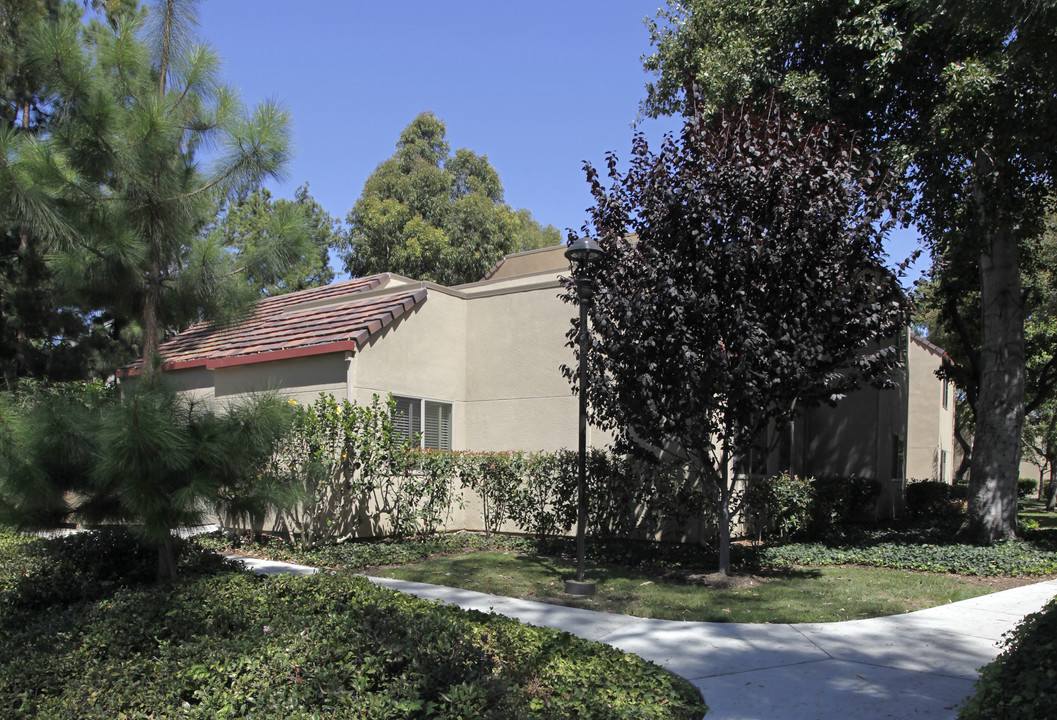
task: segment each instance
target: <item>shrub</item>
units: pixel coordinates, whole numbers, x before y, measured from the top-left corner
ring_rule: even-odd
[[[179,527],[200,524],[207,508],[220,515],[262,516],[281,499],[258,482],[263,464],[288,426],[289,412],[275,396],[259,396],[229,407],[221,415],[159,384],[141,384],[117,397],[104,388],[88,386],[81,392],[41,392],[14,414],[10,401],[0,400],[0,441],[15,440],[20,461],[15,465],[0,456],[0,514],[24,526],[50,527],[74,519],[91,524],[118,522],[135,524],[140,534],[154,542],[159,556],[158,578],[171,579],[175,572],[172,531]]]
[[[908,482],[905,492],[905,510],[908,517],[916,520],[948,515],[954,512],[955,508],[951,501],[951,485],[941,481],[926,480]]]
[[[814,496],[811,506],[808,534],[815,537],[823,537],[845,526],[871,517],[882,488],[880,481],[868,478],[829,475],[816,478],[812,481]]]
[[[1024,477],[1018,479],[1018,498],[1026,498],[1035,494],[1038,484],[1037,480],[1030,478],[1022,478]]]
[[[517,492],[525,475],[526,463],[524,453],[465,453],[460,456],[462,487],[472,489],[481,498],[483,521],[486,537],[499,531],[504,522],[512,517],[512,507],[517,503]]]
[[[800,477],[784,472],[771,478],[751,478],[747,485],[743,513],[759,537],[772,531],[783,537],[799,534],[807,530],[811,517],[815,494],[813,479]]]
[[[561,451],[554,453],[546,452],[532,453],[525,458],[525,475],[510,507],[510,517],[522,531],[529,533],[538,539],[564,534],[570,530],[575,522],[577,510],[575,502],[577,479],[575,465],[570,463],[575,455],[567,451]]]
[[[1052,600],[1043,611],[1027,616],[1005,639],[1005,649],[997,659],[983,668],[975,685],[976,693],[962,708],[959,717],[963,720],[983,720],[993,718],[1008,720],[1031,720],[1057,717],[1057,600]]]
[[[147,584],[155,580],[157,565],[157,550],[126,528],[106,528],[94,531],[74,533],[63,537],[31,539],[7,533],[0,536],[4,540],[0,545],[0,608],[14,605],[41,608],[109,597],[118,589]],[[233,570],[237,565],[193,543],[180,539],[174,539],[174,550],[180,573],[200,575]]]
[[[821,566],[851,564],[887,568],[984,576],[1039,576],[1057,573],[1057,553],[1037,549],[1030,544],[1019,540],[984,546],[957,544],[943,544],[913,543],[905,541],[866,544],[831,546],[821,543],[797,543],[764,548],[758,552],[757,559],[761,565],[771,567],[804,566]]]
[[[399,472],[391,464],[401,446],[394,433],[392,421],[393,401],[384,408],[376,395],[369,406],[358,406],[346,400],[339,403],[332,395],[322,393],[313,404],[305,406],[289,401],[296,409],[292,429],[275,449],[265,473],[274,483],[295,488],[299,501],[285,509],[281,517],[287,531],[305,548],[355,535],[361,521],[366,518],[372,495],[385,479]],[[398,530],[403,531],[402,506],[386,495],[387,511],[397,515]]]

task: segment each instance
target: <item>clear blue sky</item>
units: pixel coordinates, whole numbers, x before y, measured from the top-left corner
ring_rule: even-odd
[[[292,113],[296,148],[287,183],[269,186],[278,197],[291,197],[298,184],[309,183],[311,193],[335,218],[344,219],[374,167],[391,155],[400,132],[420,111],[431,110],[446,123],[452,149],[466,147],[487,156],[501,177],[510,206],[529,208],[541,223],[579,230],[591,201],[581,164],[586,160],[602,168],[607,150],[624,159],[629,155],[638,106],[648,79],[640,58],[651,50],[644,18],[655,13],[664,0],[536,0],[509,3],[502,0],[370,2],[331,0],[205,0],[201,5],[201,36],[218,50],[224,61],[223,79],[239,89],[248,106],[270,97],[285,103]],[[638,128],[653,142],[680,125],[675,119],[641,121]],[[904,258],[915,246],[916,232],[898,234],[889,254]]]

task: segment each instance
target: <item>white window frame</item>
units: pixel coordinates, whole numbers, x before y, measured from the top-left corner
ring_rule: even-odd
[[[394,417],[394,426],[398,435],[417,442],[418,447],[429,449],[452,451],[453,403],[409,396],[393,395],[396,406]]]

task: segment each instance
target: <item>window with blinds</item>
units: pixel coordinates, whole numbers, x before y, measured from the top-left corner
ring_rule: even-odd
[[[404,397],[393,397],[396,405],[393,417],[394,429],[397,437],[403,440],[414,442],[420,437],[421,429],[421,401],[417,399]]]
[[[451,426],[452,422],[451,413],[452,408],[450,404],[425,401],[423,444],[426,448],[442,450],[451,450]]]
[[[452,450],[452,405],[448,403],[426,401],[416,398],[393,396],[396,405],[393,417],[394,429],[398,437],[429,449]]]

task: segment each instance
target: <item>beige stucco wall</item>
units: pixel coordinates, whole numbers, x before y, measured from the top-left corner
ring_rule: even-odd
[[[889,479],[896,475],[893,467],[894,443],[903,436],[905,425],[903,410],[904,389],[900,382],[896,387],[883,390],[868,386],[851,393],[834,407],[824,406],[812,409],[799,419],[794,426],[796,434],[794,468],[799,465],[801,475],[837,475]]]
[[[564,256],[565,246],[554,246],[547,248],[537,249],[515,254],[507,257],[493,275],[493,279],[505,279],[543,271],[559,271],[563,269],[567,270],[569,265],[568,261]]]
[[[464,415],[465,377],[466,309],[465,300],[431,287],[425,301],[371,339],[367,346],[354,355],[348,380],[352,393],[351,399],[361,404],[368,403],[374,394],[384,397],[390,394],[452,403],[452,449],[464,449],[466,421]]]
[[[170,384],[186,397],[197,402],[212,403],[215,396],[213,382],[213,371],[200,367],[180,371],[163,373],[163,380]],[[132,386],[137,382],[138,378],[132,378],[122,380],[122,384]]]
[[[347,363],[342,352],[323,355],[214,369],[202,367],[168,371],[164,375],[165,379],[185,395],[200,401],[207,401],[219,407],[238,402],[250,395],[267,392],[278,392],[301,403],[312,403],[322,391],[339,397],[345,397]]]
[[[578,403],[561,371],[561,365],[574,363],[573,351],[565,346],[565,336],[574,308],[558,299],[561,289],[553,278],[547,287],[526,289],[511,284],[509,294],[473,297],[468,302],[468,317],[466,395],[467,411],[466,448],[474,450],[555,450],[576,445]]]
[[[934,350],[911,338],[907,358],[909,377],[909,384],[907,436],[907,479],[930,479],[952,482],[955,461],[953,450],[954,414],[955,402],[954,387],[948,386],[947,408],[943,407],[944,382],[935,375],[941,364],[941,355]],[[941,453],[947,453],[943,477],[939,475]]]
[[[331,353],[323,355],[214,369],[215,394],[218,400],[233,399],[252,393],[275,391],[292,398],[301,403],[312,403],[321,393],[330,393],[338,397],[345,396],[346,363],[343,353]]]

